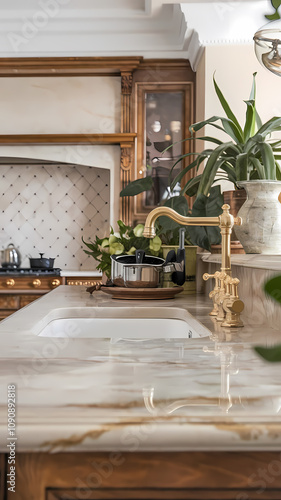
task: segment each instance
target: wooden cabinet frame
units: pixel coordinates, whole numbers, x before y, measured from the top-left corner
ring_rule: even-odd
[[[121,100],[120,133],[108,134],[46,134],[0,135],[0,145],[39,144],[71,144],[120,145],[120,183],[121,189],[136,178],[135,153],[135,140],[138,131],[138,141],[141,136],[140,131],[135,128],[142,125],[136,121],[135,83],[143,81],[152,84],[162,81],[171,81],[174,85],[177,81],[181,85],[187,81],[193,83],[195,79],[195,73],[191,70],[189,62],[183,59],[173,60],[144,60],[142,57],[56,57],[12,58],[0,58],[0,77],[37,77],[42,76],[51,78],[65,76],[121,76]],[[138,217],[137,209],[131,198],[122,198],[120,202],[120,211],[119,216],[125,223],[130,224]],[[193,105],[187,118],[187,125],[193,113]],[[194,101],[194,94],[190,100]]]

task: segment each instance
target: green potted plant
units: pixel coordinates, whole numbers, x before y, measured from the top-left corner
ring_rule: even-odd
[[[127,226],[120,220],[117,222],[119,230],[118,232],[114,232],[113,228],[110,229],[110,234],[103,238],[95,237],[95,241],[87,242],[82,238],[83,242],[89,250],[84,250],[85,253],[93,257],[98,262],[97,269],[103,273],[109,280],[111,275],[111,260],[110,256],[114,254],[119,255],[124,254],[133,255],[137,249],[143,250],[148,254],[158,256],[162,254],[161,245],[161,239],[157,236],[150,240],[142,236],[144,226],[140,223],[134,228]]]
[[[225,112],[225,117],[215,116],[190,126],[191,137],[185,140],[197,139],[211,143],[215,146],[193,154],[197,158],[179,173],[171,183],[171,190],[180,182],[188,171],[194,168],[198,170],[202,163],[206,163],[203,172],[191,179],[183,186],[181,194],[192,196],[196,194],[195,209],[206,200],[217,180],[226,179],[232,182],[237,189],[243,187],[247,190],[248,199],[238,213],[243,218],[243,225],[235,229],[237,235],[245,249],[246,253],[281,253],[281,205],[277,199],[281,190],[281,170],[278,162],[281,158],[281,140],[277,140],[271,137],[272,132],[281,131],[281,117],[273,117],[263,125],[256,109],[256,97],[255,72],[249,100],[245,101],[246,105],[246,116],[244,126],[240,125],[214,78],[214,85],[216,93]],[[209,125],[223,132],[228,136],[228,140],[224,142],[216,137],[206,136],[197,137],[196,133],[207,125]],[[173,167],[184,158],[192,153],[180,157]]]

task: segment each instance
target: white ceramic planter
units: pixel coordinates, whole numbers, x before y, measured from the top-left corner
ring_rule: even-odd
[[[246,253],[267,254],[281,254],[281,204],[279,200],[281,189],[281,182],[277,181],[257,180],[247,181],[239,182],[239,186],[244,187],[247,193],[247,199],[238,212],[238,216],[242,217],[242,226],[235,226],[235,231]]]

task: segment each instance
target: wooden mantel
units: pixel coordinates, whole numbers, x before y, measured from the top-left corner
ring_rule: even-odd
[[[129,57],[124,57],[29,57],[7,58],[0,58],[0,77],[21,77],[48,76],[52,77],[59,76],[90,76],[101,75],[113,76],[120,75],[125,72],[132,72],[139,66],[143,59],[141,56],[135,56]]]
[[[54,144],[65,145],[69,144],[74,145],[82,144],[103,145],[120,145],[124,143],[132,145],[136,136],[136,133],[113,133],[109,134],[36,134],[4,135],[0,135],[0,145],[21,145],[25,144],[42,145],[50,145]]]

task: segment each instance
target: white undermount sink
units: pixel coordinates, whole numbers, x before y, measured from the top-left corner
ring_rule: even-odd
[[[182,318],[168,316],[175,316],[176,312],[172,307],[161,311],[161,317],[117,317],[115,309],[115,317],[68,317],[50,318],[37,334],[39,337],[74,338],[103,338],[120,339],[120,338],[140,340],[151,339],[179,339],[197,338],[209,336],[210,332],[200,323],[193,318],[189,313],[185,312]],[[147,311],[143,310],[139,313],[139,316],[144,316]]]

